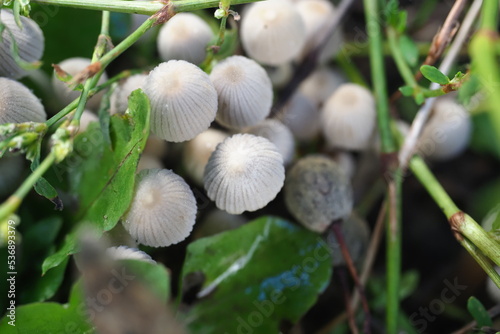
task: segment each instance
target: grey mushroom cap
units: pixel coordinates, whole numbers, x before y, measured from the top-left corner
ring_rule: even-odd
[[[334,220],[347,218],[351,213],[353,205],[353,191],[349,179],[337,164],[328,157],[320,155],[310,155],[299,160],[288,172],[284,187],[285,203],[291,214],[303,225],[310,230],[321,233],[325,231]]]
[[[217,110],[217,93],[208,75],[195,65],[182,60],[171,60],[159,65],[151,71],[144,86],[144,90],[150,99],[151,107],[151,131],[157,136],[167,141],[180,142],[190,140],[208,128],[215,118]]]
[[[38,98],[24,85],[14,80],[0,77],[0,124],[11,123],[38,122],[46,122],[46,115],[44,107]]]
[[[218,95],[218,111],[216,117],[217,122],[226,127],[233,128],[240,128],[250,126],[257,124],[266,118],[270,113],[273,97],[272,83],[263,67],[251,59],[241,56],[231,56],[218,63],[213,69],[210,76]]]
[[[42,31],[36,22],[27,17],[21,16],[22,29],[16,23],[11,9],[2,9],[0,12],[0,20],[6,27],[1,34],[0,53],[0,76],[18,79],[27,75],[27,71],[20,67],[13,58],[11,53],[12,37],[9,31],[11,32],[17,45],[19,51],[19,55],[22,60],[31,63],[40,60],[43,54],[44,48],[44,36]]]
[[[296,92],[291,98],[277,118],[291,130],[296,139],[304,141],[312,140],[319,135],[321,129],[320,118],[320,113],[315,103],[303,94],[300,92]]]
[[[147,262],[152,264],[156,264],[156,261],[153,260],[150,255],[136,248],[132,248],[125,246],[113,246],[115,247],[110,247],[106,249],[105,253],[110,259],[115,261],[120,260],[126,260],[130,259],[142,261]]]
[[[204,180],[204,185],[209,198],[214,201],[218,208],[232,214],[239,214],[245,211],[255,211],[265,206],[276,197],[283,185],[285,174],[282,157],[274,144],[264,138],[248,134],[238,134],[228,138],[218,145],[211,157],[205,169]]]
[[[114,90],[110,98],[110,113],[112,114],[119,113],[124,114],[128,107],[128,98],[131,93],[135,90],[143,87],[147,77],[147,74],[136,74],[129,77]]]
[[[192,13],[178,13],[169,20],[161,27],[157,40],[157,45],[160,57],[163,61],[174,60],[184,60],[194,64],[199,64],[206,58],[206,49],[208,44],[213,37],[213,33],[209,25],[203,19]]]

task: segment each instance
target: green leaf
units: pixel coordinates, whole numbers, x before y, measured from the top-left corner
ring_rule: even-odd
[[[58,194],[54,187],[43,177],[40,177],[38,181],[35,183],[34,188],[37,193],[51,201],[55,205],[55,209],[59,211],[63,209],[63,204],[61,200],[58,196]],[[34,152],[34,156],[31,163],[30,167],[33,172],[40,165],[41,145],[41,141],[37,142]]]
[[[253,221],[239,228],[210,237],[197,240],[188,246],[182,277],[185,285],[193,277],[205,277],[198,295],[201,299],[191,309],[187,316],[192,333],[213,333],[236,332],[239,327],[247,331],[258,326],[258,333],[278,333],[280,321],[286,319],[295,323],[316,301],[318,295],[329,285],[332,269],[332,261],[329,248],[319,235],[279,218],[265,216]],[[230,309],[232,316],[227,316]]]
[[[443,85],[450,83],[450,80],[446,75],[439,71],[436,67],[428,65],[424,65],[422,66],[421,66],[420,70],[424,77],[428,79],[429,81]]]
[[[407,63],[412,67],[417,65],[419,55],[419,51],[418,48],[411,38],[406,35],[402,35],[399,39],[399,46],[404,57]]]
[[[472,295],[468,300],[467,304],[467,308],[469,312],[477,322],[477,327],[480,328],[484,326],[488,326],[488,327],[492,326],[492,320],[487,311],[480,301]]]
[[[423,92],[420,92],[415,95],[415,102],[419,105],[423,104],[425,100],[425,96]]]
[[[496,138],[496,132],[494,127],[492,123],[490,114],[485,112],[481,112],[479,113],[473,114],[472,120],[473,124],[472,136],[470,142],[470,147],[476,152],[483,154],[490,154],[500,160],[500,142]]]
[[[480,81],[478,76],[473,74],[469,74],[467,79],[462,84],[458,91],[458,96],[459,102],[460,102],[465,105],[467,105],[470,103],[471,99],[475,94],[479,92],[482,87],[482,85]]]
[[[233,55],[238,46],[239,42],[238,35],[238,29],[229,29],[225,31],[225,33],[224,40],[219,50],[215,55],[216,60],[217,59],[223,59],[229,56]]]
[[[408,297],[412,295],[413,292],[417,289],[420,277],[419,278],[419,274],[417,270],[410,270],[404,273],[403,273],[401,277],[399,294],[400,300],[403,300]]]
[[[410,86],[403,86],[399,88],[399,89],[404,96],[412,96],[414,93],[414,88]]]
[[[149,289],[150,289],[159,300],[166,301],[170,298],[170,275],[167,269],[161,264],[155,264],[137,260],[120,260],[128,268],[127,272],[131,272],[135,274],[142,283]]]
[[[44,261],[42,265],[42,275],[46,274],[48,270],[58,266],[66,260],[69,255],[76,253],[76,232],[72,232],[67,234],[62,246],[57,252],[47,257]]]

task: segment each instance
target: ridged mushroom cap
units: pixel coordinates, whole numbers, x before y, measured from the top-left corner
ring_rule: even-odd
[[[450,97],[445,96],[437,99],[434,105],[432,114],[421,135],[418,145],[418,149],[421,154],[433,160],[440,161],[447,160],[457,156],[465,150],[468,144],[472,129],[472,125],[468,111],[460,104]]]
[[[80,96],[81,91],[75,91],[66,83],[59,80],[54,74],[52,78],[52,86],[56,97],[59,101],[61,105],[65,106]],[[91,64],[91,59],[78,57],[69,58],[57,64],[61,67],[61,69],[72,76],[74,76],[78,74]],[[104,94],[104,90],[92,96],[87,102],[86,108],[96,111],[98,110],[101,100]],[[98,82],[98,86],[108,80],[106,73],[103,73]]]
[[[0,77],[0,124],[9,123],[38,122],[46,122],[46,115],[45,110],[39,99],[24,85],[14,80]]]
[[[290,100],[284,108],[281,114],[277,118],[281,120],[292,132],[296,139],[305,141],[314,139],[320,132],[320,113],[315,103],[305,96],[304,94],[297,92],[292,96]]]
[[[26,70],[22,69],[15,61],[11,53],[12,38],[9,29],[14,37],[19,51],[19,55],[21,59],[27,62],[34,62],[40,60],[43,54],[44,48],[44,36],[42,31],[38,25],[34,21],[27,17],[21,16],[22,29],[17,25],[12,10],[3,8],[0,12],[0,20],[6,27],[1,34],[0,53],[0,76],[7,77],[15,79],[19,79],[27,74]]]
[[[323,133],[329,146],[335,147],[348,150],[364,150],[370,146],[370,140],[376,125],[376,112],[375,99],[369,90],[357,84],[348,83],[340,86],[325,103],[321,112],[322,126]]]
[[[303,225],[310,230],[321,233],[325,231],[334,220],[340,219],[348,217],[351,213],[353,205],[353,192],[349,179],[336,163],[332,160],[325,156],[319,155],[310,155],[298,161],[289,171],[286,178],[284,192],[286,206],[293,216]]]
[[[142,170],[137,176],[134,198],[128,211],[122,219],[123,225],[130,235],[141,244],[154,247],[163,247],[178,243],[188,237],[195,223],[197,208],[195,198],[191,190],[184,180],[170,170],[162,169]]]
[[[157,262],[153,260],[150,255],[138,249],[125,246],[118,246],[116,247],[110,247],[106,249],[105,254],[112,260],[127,260],[129,259],[138,260],[154,264]]]
[[[214,209],[206,215],[206,216],[200,223],[196,225],[193,235],[195,239],[211,236],[229,230],[235,229],[241,226],[248,221],[243,215],[236,215],[230,214],[225,211],[217,209]]]
[[[146,74],[135,74],[128,78],[113,91],[110,98],[110,113],[113,114],[119,113],[124,114],[128,107],[128,98],[131,93],[137,89],[143,88],[146,79],[148,75]]]
[[[200,64],[205,58],[207,45],[213,37],[213,33],[209,25],[202,19],[196,15],[191,13],[178,13],[169,20],[161,27],[157,40],[157,45],[160,57],[163,61],[174,60],[184,60],[194,64]]]
[[[308,52],[325,38],[329,28],[329,22],[335,14],[335,8],[331,1],[325,0],[304,0],[296,2],[296,7],[305,25],[306,42],[299,57],[300,58],[304,57]],[[343,36],[340,28],[338,28],[328,39],[319,56],[320,63],[323,63],[328,60],[340,50],[343,42]]]
[[[355,264],[359,264],[365,257],[370,239],[370,229],[366,221],[353,212],[343,223],[342,221],[341,230],[351,257]],[[340,246],[332,230],[328,231],[327,241],[329,246],[332,251],[332,262],[333,266],[346,265],[345,260],[341,253]]]
[[[204,170],[212,153],[216,148],[218,144],[225,140],[229,135],[219,130],[212,129],[208,129],[186,143],[183,155],[183,163],[187,173],[198,185],[203,185]]]
[[[245,133],[253,134],[254,135],[263,137],[267,139],[277,146],[278,151],[282,155],[285,166],[292,161],[294,156],[295,150],[295,143],[293,135],[290,129],[278,120],[272,119],[267,119],[255,126],[245,129]]]
[[[168,141],[179,142],[189,140],[207,129],[215,118],[217,110],[217,93],[208,75],[195,65],[181,60],[171,60],[157,66],[149,75],[144,86],[144,90],[151,102],[151,131],[159,137]]]
[[[306,41],[305,25],[299,13],[294,4],[284,0],[272,0],[270,1],[258,2],[250,5],[243,14],[240,33],[243,47],[249,56],[259,62],[268,65],[279,65],[292,60],[300,53]]]
[[[228,138],[218,145],[205,168],[204,185],[209,198],[215,202],[217,207],[232,214],[239,214],[245,211],[254,211],[264,207],[276,197],[283,185],[285,176],[282,156],[277,150],[276,146],[264,138],[247,134],[238,134]]]
[[[338,71],[324,66],[314,71],[314,72],[303,81],[299,87],[299,91],[319,106],[323,104],[335,91],[338,88],[343,84],[347,82],[346,78]]]
[[[215,66],[210,74],[210,78],[213,83],[218,95],[218,111],[216,117],[217,122],[229,128],[240,128],[254,125],[265,119],[268,115],[271,108],[273,97],[272,84],[265,70],[261,66],[251,59],[241,56],[231,56],[222,61]]]

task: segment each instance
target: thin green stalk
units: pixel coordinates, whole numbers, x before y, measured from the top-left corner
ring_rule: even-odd
[[[462,245],[469,253],[482,268],[488,275],[497,286],[500,289],[500,275],[496,272],[495,268],[491,265],[491,261],[483,254],[479,251],[475,245],[467,239],[464,239],[461,243]]]
[[[218,38],[215,44],[209,47],[209,50],[207,55],[200,67],[206,71],[210,66],[214,58],[214,55],[218,49],[223,44],[225,36],[226,26],[228,16],[227,15],[223,17],[222,16],[218,35]]]
[[[397,31],[393,27],[389,26],[387,29],[387,34],[389,46],[394,60],[398,69],[400,74],[405,82],[406,85],[413,87],[418,87],[418,83],[415,79],[413,72],[408,65],[401,51],[398,41],[399,37]]]
[[[26,178],[22,184],[0,207],[0,221],[6,220],[11,215],[18,209],[24,198],[29,192],[40,178],[52,165],[55,161],[56,158],[54,153],[50,153],[42,162],[35,171]]]
[[[342,48],[343,52],[347,53],[351,57],[365,57],[369,55],[369,44],[362,44],[358,41],[353,42],[347,42],[343,44]],[[424,58],[428,54],[432,43],[426,42],[416,42],[415,44],[418,50],[418,55]],[[383,50],[384,56],[388,56],[392,54],[391,49],[388,42],[383,42]],[[463,53],[466,54],[468,50],[464,49]]]
[[[36,3],[84,9],[106,11],[126,13],[134,13],[139,14],[152,15],[163,9],[169,3],[175,13],[191,11],[215,7],[219,7],[219,0],[188,0],[166,1],[162,2],[156,1],[134,1],[112,0],[101,0],[97,1],[79,0],[31,0],[31,2]],[[232,0],[230,4],[235,5],[259,1],[262,0]]]
[[[343,71],[347,76],[350,82],[355,83],[364,87],[369,87],[365,79],[354,64],[352,60],[343,51],[337,56],[336,61],[338,65]]]

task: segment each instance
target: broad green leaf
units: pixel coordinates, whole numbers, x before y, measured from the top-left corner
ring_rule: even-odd
[[[258,326],[258,333],[278,333],[280,321],[286,319],[295,323],[316,301],[318,295],[329,285],[332,269],[330,249],[319,235],[279,218],[265,216],[253,221],[239,228],[210,237],[197,240],[188,246],[182,277],[185,285],[191,277],[204,277],[204,281],[198,294],[200,298],[187,315],[187,320],[193,334],[200,333],[206,334],[232,332],[239,330],[250,330]]]
[[[472,295],[468,300],[467,304],[467,308],[469,312],[477,322],[477,327],[480,328],[484,326],[492,326],[492,320],[487,311],[480,301]]]
[[[414,88],[410,86],[403,86],[399,88],[399,89],[404,96],[412,96],[414,93]]]
[[[144,148],[149,132],[149,118],[150,108],[147,96],[140,90],[136,90],[129,97],[129,112],[123,115],[113,115],[110,124],[110,133],[112,146],[106,145],[104,138],[99,128],[99,124],[94,123],[87,131],[78,136],[75,140],[75,151],[72,158],[80,161],[79,165],[71,171],[69,180],[71,192],[77,195],[80,208],[76,215],[76,221],[89,221],[104,232],[113,228],[129,206],[133,196],[136,169],[140,154]]]
[[[439,71],[436,67],[428,65],[424,65],[422,66],[421,66],[420,70],[424,77],[428,79],[429,81],[443,85],[450,83],[450,80],[446,75]]]
[[[239,41],[238,36],[238,30],[236,29],[229,29],[231,30],[226,30],[225,33],[224,40],[219,50],[215,55],[216,60],[217,59],[223,59],[234,54],[235,51],[238,46]]]
[[[40,177],[38,181],[35,183],[34,188],[37,193],[42,196],[54,203],[56,210],[63,210],[63,204],[59,197],[57,192],[53,186],[43,177]],[[34,156],[30,167],[33,172],[40,165],[41,145],[41,140],[36,145]]]
[[[62,246],[57,252],[47,257],[44,261],[42,265],[42,275],[46,274],[48,270],[58,266],[66,260],[68,256],[74,254],[76,251],[76,232],[72,232],[67,234]]]
[[[170,275],[167,269],[161,264],[154,264],[137,260],[123,260],[121,261],[127,267],[127,272],[131,272],[138,276],[138,278],[145,286],[151,290],[158,299],[166,302],[170,297]]]
[[[475,151],[479,153],[485,154],[490,154],[500,160],[500,142],[496,138],[496,134],[495,129],[492,123],[490,113],[481,112],[473,115],[472,119],[473,125],[472,135],[470,143],[470,147]]]
[[[477,93],[479,92],[482,87],[481,83],[478,76],[473,74],[469,74],[468,77],[458,90],[458,98],[461,103],[465,105],[467,105],[471,102],[471,98]]]
[[[411,38],[406,35],[402,35],[399,39],[399,46],[404,57],[407,63],[412,67],[417,65],[419,53],[418,49],[416,45]]]
[[[33,302],[41,302],[51,298],[54,296],[62,284],[69,259],[69,257],[65,257],[61,263],[56,267],[48,272],[42,277],[37,277],[36,281],[31,285],[21,291],[20,295],[20,299],[23,304]]]
[[[415,102],[419,105],[423,104],[425,100],[425,97],[423,92],[420,92],[415,95]]]

